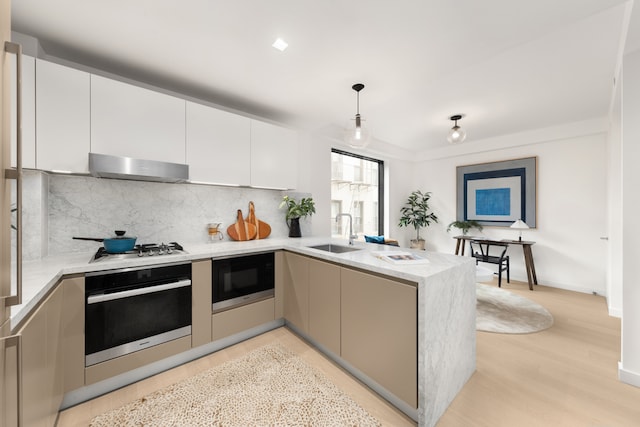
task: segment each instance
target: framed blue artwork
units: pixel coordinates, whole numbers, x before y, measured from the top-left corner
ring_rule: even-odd
[[[531,228],[536,228],[536,189],[537,157],[527,158],[463,166],[457,166],[457,212],[456,219],[460,221],[475,220],[486,226],[502,226],[507,227],[520,218]]]

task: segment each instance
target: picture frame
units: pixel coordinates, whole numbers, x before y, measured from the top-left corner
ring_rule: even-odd
[[[509,227],[520,218],[531,228],[536,228],[537,174],[537,157],[524,158],[462,166],[458,166],[456,170],[457,179],[456,186],[457,205],[456,212],[456,220],[461,221],[474,220],[485,226]]]

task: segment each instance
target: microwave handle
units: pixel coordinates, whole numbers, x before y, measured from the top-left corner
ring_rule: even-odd
[[[189,286],[191,285],[192,281],[187,279],[171,283],[141,288],[118,292],[106,294],[92,295],[87,298],[87,304],[92,304],[114,300],[141,295]]]
[[[3,297],[5,306],[13,306],[22,304],[22,220],[22,157],[22,92],[21,76],[22,72],[22,48],[20,44],[11,42],[5,40],[4,51],[16,55],[16,168],[14,168],[4,170],[4,176],[5,180],[11,179],[16,180],[16,230],[17,234],[16,239],[16,249],[17,253],[16,266],[16,295],[11,295]]]

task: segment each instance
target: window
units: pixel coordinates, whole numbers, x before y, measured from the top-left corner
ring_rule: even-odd
[[[340,235],[341,231],[340,225],[335,219],[338,214],[342,211],[342,201],[338,200],[332,200],[331,204],[331,208],[332,222],[331,220],[332,228],[332,236]]]
[[[358,234],[361,239],[363,235],[383,235],[383,199],[384,165],[382,161],[338,150],[332,149],[331,205],[332,237],[343,238],[348,238],[349,232],[349,222],[347,217],[341,217],[336,221],[337,213],[347,213],[351,215],[353,220],[353,234]]]

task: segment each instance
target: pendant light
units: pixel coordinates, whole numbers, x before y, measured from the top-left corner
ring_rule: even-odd
[[[353,84],[352,89],[356,91],[357,95],[357,112],[355,118],[355,128],[347,129],[345,133],[345,140],[352,148],[364,148],[370,143],[370,132],[362,126],[362,120],[359,111],[359,92],[365,87],[363,83]]]
[[[458,115],[454,115],[450,117],[450,120],[454,121],[454,125],[449,132],[447,136],[448,143],[456,143],[463,142],[466,137],[466,133],[463,129],[458,126],[457,121],[463,118],[465,116],[460,114]]]

